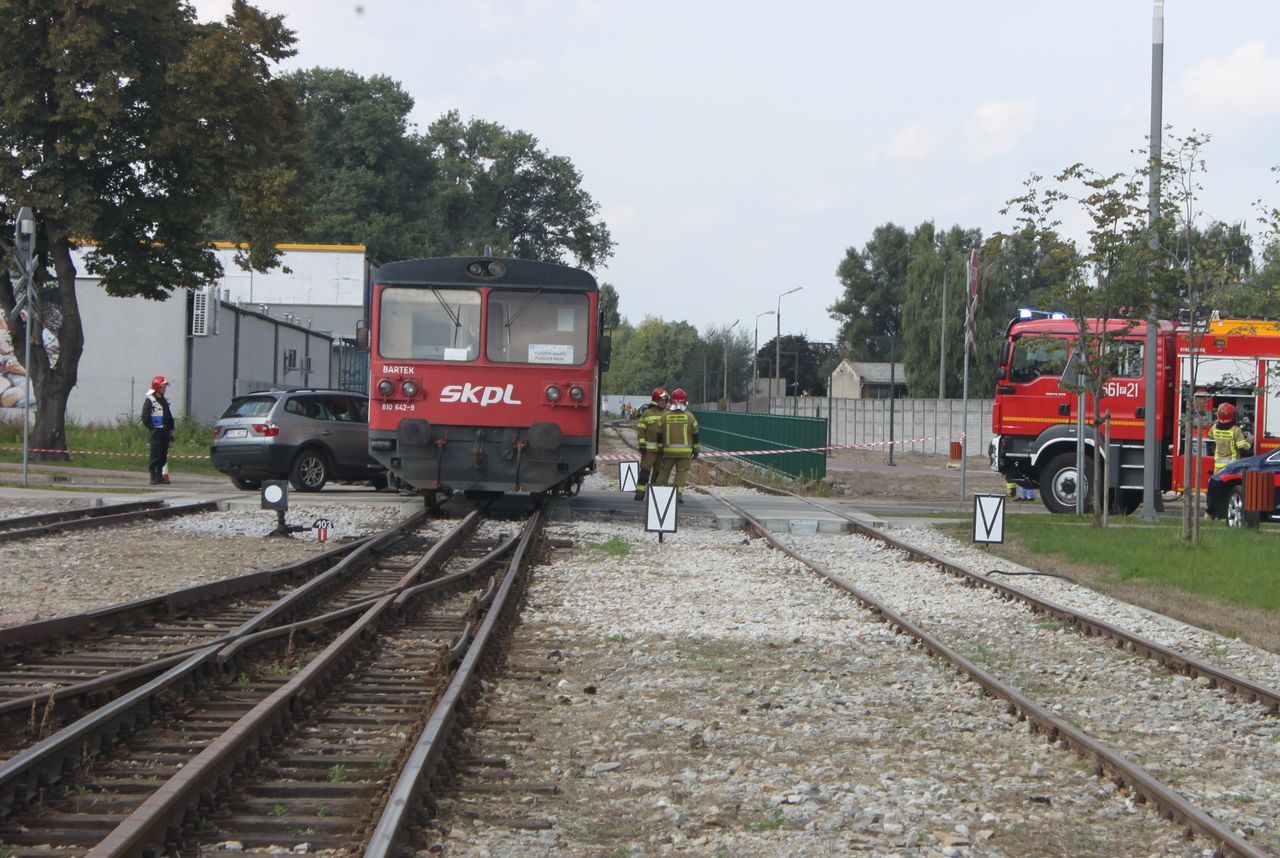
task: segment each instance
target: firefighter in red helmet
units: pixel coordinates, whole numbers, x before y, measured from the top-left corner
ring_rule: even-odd
[[[674,473],[674,484],[677,490],[677,501],[683,504],[685,487],[692,459],[697,458],[700,451],[698,422],[695,416],[687,409],[687,395],[683,389],[672,391],[670,409],[662,416],[661,452],[654,484],[665,485]]]
[[[669,397],[664,388],[660,386],[652,391],[651,400],[639,409],[637,421],[637,444],[641,455],[634,498],[639,501],[643,499],[651,476],[654,472],[658,459],[658,446],[662,418]]]
[[[1218,471],[1234,460],[1250,454],[1252,446],[1252,438],[1235,423],[1236,410],[1233,404],[1225,402],[1218,405],[1216,412],[1217,421],[1208,434],[1214,443],[1214,471]]]
[[[175,428],[175,424],[166,395],[168,383],[164,376],[158,375],[151,380],[151,386],[144,399],[141,415],[142,424],[148,429],[150,437],[150,452],[149,461],[150,481],[152,485],[168,484],[167,465],[168,452]]]

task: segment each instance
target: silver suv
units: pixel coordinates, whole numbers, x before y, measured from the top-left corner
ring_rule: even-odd
[[[319,492],[329,480],[371,482],[378,490],[386,486],[386,473],[368,453],[368,400],[364,394],[350,391],[318,389],[289,389],[257,392],[236,397],[216,423],[210,453],[214,468],[229,475],[237,489],[257,490],[264,479],[288,479],[296,491]]]

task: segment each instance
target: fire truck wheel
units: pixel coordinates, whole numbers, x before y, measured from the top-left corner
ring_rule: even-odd
[[[1074,513],[1076,509],[1076,492],[1082,483],[1085,491],[1085,510],[1089,509],[1092,500],[1087,477],[1077,478],[1075,456],[1072,451],[1058,455],[1051,459],[1041,473],[1040,486],[1043,503],[1050,512],[1066,514]],[[1092,457],[1086,456],[1084,462],[1085,474],[1092,470]]]

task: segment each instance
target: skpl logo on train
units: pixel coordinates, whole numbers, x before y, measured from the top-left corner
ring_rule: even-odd
[[[513,395],[514,384],[508,384],[503,387],[474,385],[469,382],[462,385],[449,385],[441,389],[440,398],[441,403],[457,402],[477,404],[482,407],[497,403],[512,405],[522,405],[522,401],[515,399]]]
[[[367,320],[357,328],[357,346],[368,348],[374,373],[369,422],[369,452],[403,483],[425,495],[429,503],[455,492],[486,493],[574,494],[597,465],[600,376],[608,368],[610,341],[603,331],[597,282],[588,272],[562,265],[511,259],[453,257],[392,262],[379,268],[371,284]]]

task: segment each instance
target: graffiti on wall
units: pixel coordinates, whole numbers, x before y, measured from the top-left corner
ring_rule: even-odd
[[[0,313],[0,407],[9,408],[22,408],[28,401],[28,381],[26,371],[22,364],[23,343],[14,343],[4,315]],[[44,331],[47,345],[53,339],[48,331]],[[35,406],[34,390],[30,397],[30,406]]]

